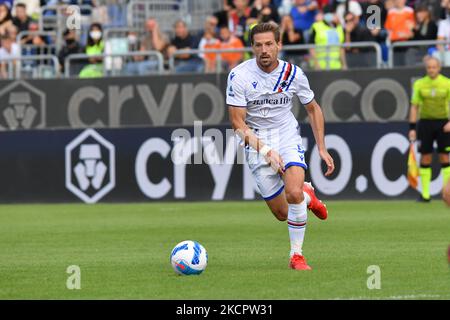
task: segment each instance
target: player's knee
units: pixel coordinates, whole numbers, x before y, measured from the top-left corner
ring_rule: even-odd
[[[286,198],[288,203],[293,203],[291,204],[300,203],[304,200],[303,190],[299,187],[291,190],[287,190],[286,193]]]

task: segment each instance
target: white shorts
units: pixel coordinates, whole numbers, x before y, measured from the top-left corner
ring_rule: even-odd
[[[246,160],[259,189],[262,197],[267,201],[272,199],[279,195],[284,190],[284,182],[278,173],[275,172],[265,160],[263,156],[258,153],[253,149],[245,148]],[[298,166],[307,170],[307,166],[305,162],[305,157],[304,155],[305,151],[301,143],[301,137],[298,135],[292,139],[289,139],[290,143],[288,144],[281,145],[278,151],[282,159],[286,169],[292,166]]]

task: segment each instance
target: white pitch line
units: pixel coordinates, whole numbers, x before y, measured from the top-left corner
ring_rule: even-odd
[[[402,295],[398,296],[380,297],[360,297],[340,298],[335,298],[330,300],[394,300],[411,299],[432,298],[442,298],[446,296],[442,295],[435,295],[423,294],[419,294],[417,295]]]

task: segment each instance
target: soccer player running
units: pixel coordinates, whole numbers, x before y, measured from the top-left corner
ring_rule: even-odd
[[[441,68],[440,61],[434,57],[425,57],[425,64],[427,75],[424,77],[415,81],[413,87],[409,119],[409,140],[412,141],[418,140],[418,146],[421,156],[419,172],[422,186],[422,193],[418,200],[421,202],[430,202],[430,186],[432,175],[432,171],[431,167],[434,141],[437,141],[439,157],[443,179],[443,185],[445,186],[450,177],[450,166],[448,153],[450,150],[450,123],[448,119],[449,113],[450,87],[450,79],[440,74]],[[418,114],[420,120],[417,122]]]
[[[328,213],[324,204],[317,198],[311,185],[304,182],[306,166],[298,122],[291,111],[293,95],[297,95],[307,111],[320,156],[325,162],[327,166],[326,176],[331,175],[334,170],[334,162],[326,148],[324,140],[324,118],[320,107],[314,98],[313,92],[303,71],[297,66],[278,59],[278,54],[281,48],[279,27],[273,22],[257,24],[251,31],[250,38],[255,58],[246,61],[232,69],[228,77],[227,90],[227,102],[231,124],[235,131],[245,143],[245,154],[250,169],[262,196],[275,217],[281,221],[287,221],[291,247],[289,267],[293,269],[302,270],[311,270],[302,254],[302,248],[306,226],[308,208],[321,219],[326,219]]]

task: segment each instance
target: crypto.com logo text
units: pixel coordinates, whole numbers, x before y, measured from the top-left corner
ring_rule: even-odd
[[[175,129],[172,133],[171,138],[174,144],[171,154],[171,160],[175,165],[198,164],[207,164],[211,165],[218,164],[225,164],[229,165],[236,164],[244,164],[245,162],[242,152],[237,152],[245,146],[244,142],[233,129],[226,129],[224,135],[221,130],[214,128],[210,128],[203,131],[202,121],[194,121],[193,136],[189,130],[182,128]],[[260,130],[258,133],[264,135],[265,141],[270,141],[272,149],[279,150],[281,137],[279,129],[272,129],[268,130]],[[237,158],[235,163],[236,154]]]

